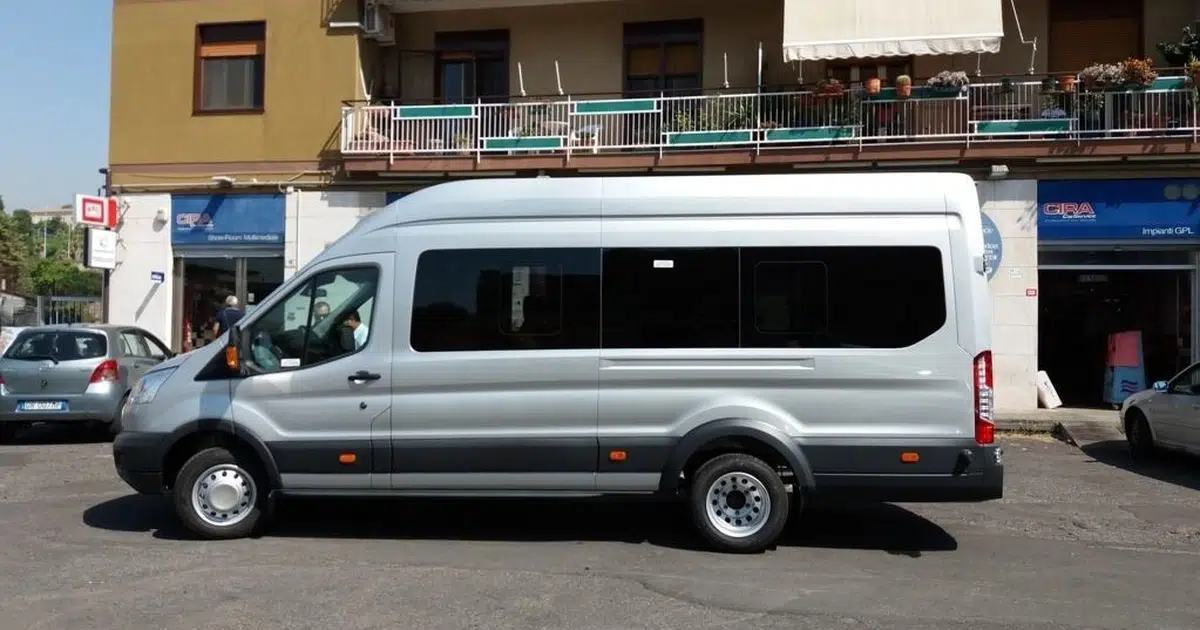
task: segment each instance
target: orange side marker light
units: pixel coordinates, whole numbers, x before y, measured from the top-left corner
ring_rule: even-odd
[[[338,458],[339,463],[346,465],[354,464],[357,460],[357,457],[355,453],[341,453]]]
[[[627,452],[623,450],[612,450],[608,455],[610,462],[618,463],[623,462],[627,460]]]
[[[905,452],[901,454],[900,458],[903,463],[915,463],[919,462],[920,458],[919,454],[915,452]]]

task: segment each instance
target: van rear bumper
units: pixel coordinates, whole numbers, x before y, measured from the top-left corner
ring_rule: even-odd
[[[802,448],[814,472],[814,495],[834,499],[895,502],[979,502],[1003,498],[1004,472],[1001,447],[997,445],[979,446],[972,440],[964,441],[952,440],[914,443],[893,442],[886,444],[803,444]]]

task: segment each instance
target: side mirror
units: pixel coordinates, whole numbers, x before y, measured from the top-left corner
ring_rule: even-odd
[[[1153,383],[1153,387],[1154,391],[1159,392],[1163,392],[1167,391],[1167,381],[1157,381]]]
[[[241,374],[240,352],[241,340],[241,336],[239,326],[230,326],[228,342],[224,350],[225,362],[227,369],[234,374]]]

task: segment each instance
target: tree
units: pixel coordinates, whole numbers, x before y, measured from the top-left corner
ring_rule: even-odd
[[[26,289],[24,285],[27,257],[27,252],[24,246],[15,230],[10,217],[2,211],[2,201],[0,201],[0,280],[3,280],[7,291],[21,293]]]

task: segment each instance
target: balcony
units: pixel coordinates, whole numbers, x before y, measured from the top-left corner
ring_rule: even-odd
[[[1195,98],[1190,81],[1182,76],[1161,76],[1145,88],[1086,91],[1060,79],[979,80],[961,88],[913,87],[911,95],[901,98],[894,87],[870,94],[859,88],[836,91],[732,91],[696,96],[662,96],[642,98],[564,97],[522,99],[502,103],[345,105],[343,112],[340,148],[350,170],[436,171],[526,167],[532,168],[625,167],[882,160],[1032,158],[1050,155],[1125,155],[1149,152],[1162,154],[1189,153],[1199,131]]]

